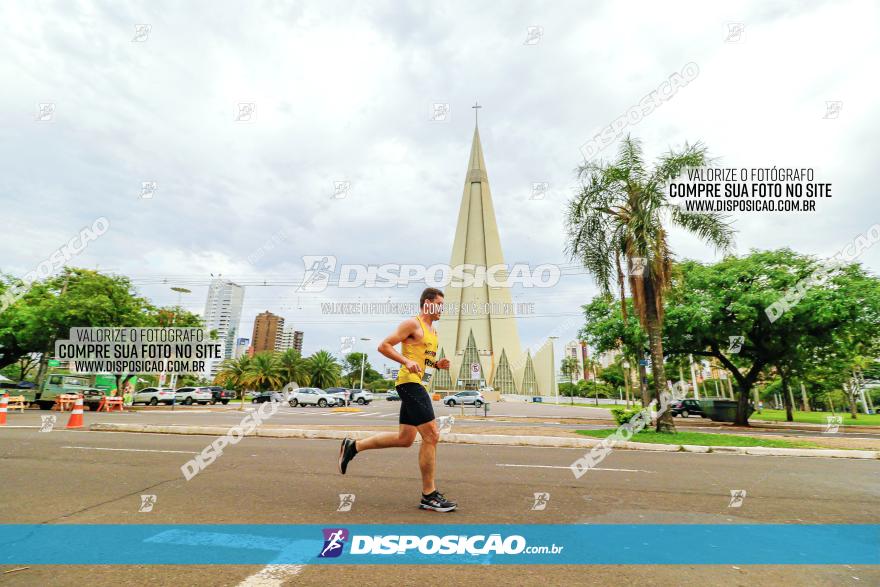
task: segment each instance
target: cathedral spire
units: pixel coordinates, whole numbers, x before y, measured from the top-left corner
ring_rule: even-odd
[[[487,375],[494,373],[504,350],[509,361],[517,361],[521,355],[519,336],[509,287],[493,284],[506,281],[507,273],[492,198],[479,130],[475,124],[455,233],[450,263],[450,267],[472,267],[474,275],[485,275],[488,268],[503,265],[505,269],[493,271],[495,278],[491,287],[485,277],[472,280],[472,285],[462,286],[461,280],[454,278],[445,291],[445,304],[451,311],[444,314],[438,325],[440,342],[454,366],[452,373],[470,373],[474,357],[465,357],[469,341],[473,340],[479,362]],[[520,376],[518,371],[513,374],[517,380]],[[468,386],[478,382],[468,380]],[[475,112],[481,106],[474,104]]]

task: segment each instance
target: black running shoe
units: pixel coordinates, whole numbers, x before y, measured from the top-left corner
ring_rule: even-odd
[[[457,503],[447,500],[439,491],[436,490],[430,494],[422,496],[420,507],[422,509],[440,512],[449,512],[455,510],[457,506]]]
[[[348,463],[355,457],[357,453],[355,440],[346,437],[342,442],[340,447],[338,465],[340,473],[344,475],[347,469]]]

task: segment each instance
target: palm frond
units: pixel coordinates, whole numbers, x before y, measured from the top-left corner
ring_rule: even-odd
[[[674,224],[694,234],[702,240],[711,244],[717,249],[723,252],[728,252],[733,246],[735,232],[727,216],[719,214],[701,213],[688,212],[682,207],[674,205],[669,205],[671,220]]]
[[[680,151],[671,150],[659,158],[655,167],[655,171],[652,175],[651,182],[662,185],[674,178],[678,177],[685,168],[692,167],[702,167],[711,164],[714,160],[708,157],[708,149],[701,141],[691,145],[686,142]]]

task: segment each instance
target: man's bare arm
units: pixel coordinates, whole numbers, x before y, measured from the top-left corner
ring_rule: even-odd
[[[395,331],[381,342],[377,349],[382,355],[401,364],[409,371],[413,373],[421,373],[421,367],[416,362],[406,358],[393,347],[398,344],[404,341],[416,331],[419,326],[417,319],[411,318],[400,323]]]

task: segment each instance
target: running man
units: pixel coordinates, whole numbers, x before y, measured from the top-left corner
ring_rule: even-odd
[[[339,459],[339,471],[345,475],[349,463],[358,453],[366,450],[396,447],[410,447],[419,433],[422,440],[419,452],[419,464],[422,480],[421,509],[443,512],[453,511],[458,505],[446,499],[436,488],[434,478],[436,458],[436,447],[440,437],[430,397],[427,390],[435,369],[449,369],[449,359],[435,360],[438,348],[437,334],[432,324],[439,319],[442,310],[443,294],[438,288],[426,288],[420,296],[421,314],[403,321],[392,334],[379,345],[378,352],[402,365],[395,384],[401,401],[398,432],[379,433],[362,440],[344,439],[340,448]],[[394,348],[398,343],[402,344],[400,353]]]

